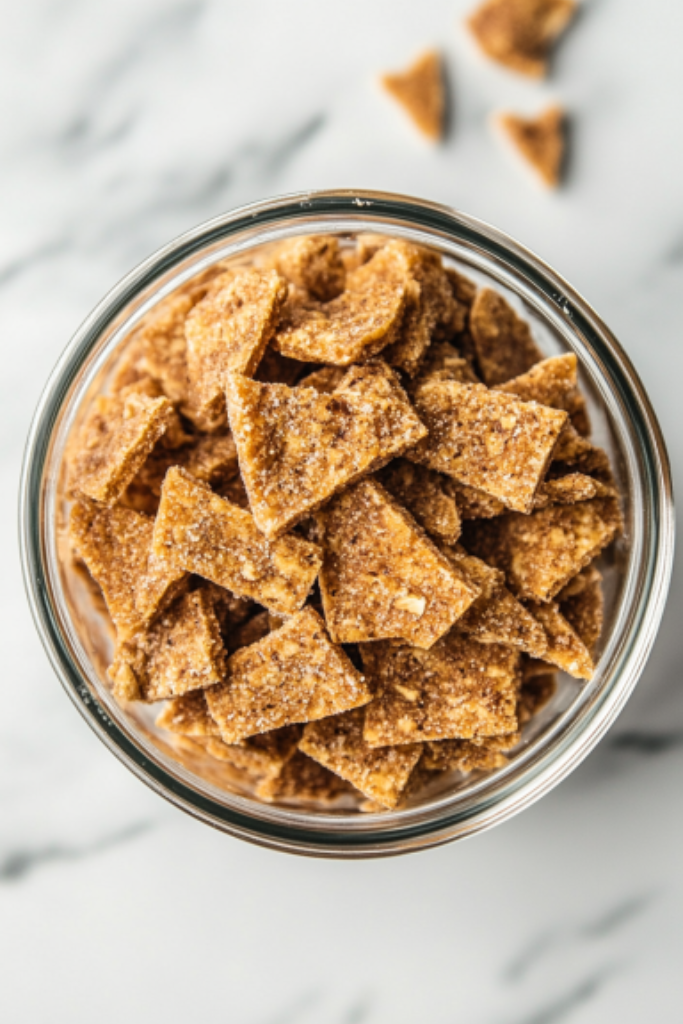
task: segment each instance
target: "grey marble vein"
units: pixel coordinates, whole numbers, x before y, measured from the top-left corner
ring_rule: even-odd
[[[664,754],[683,747],[683,732],[663,732],[637,731],[633,730],[619,734],[610,739],[609,744],[614,750],[641,754],[648,757]]]
[[[594,972],[555,998],[548,1001],[542,1006],[527,1013],[508,1018],[500,1024],[559,1024],[572,1018],[579,1019],[576,1015],[579,1010],[594,1000],[602,991],[615,972],[615,967],[608,967],[601,971]]]
[[[152,827],[151,822],[139,822],[102,837],[91,843],[77,846],[56,843],[34,848],[27,847],[11,850],[0,857],[0,884],[7,884],[22,880],[40,868],[55,863],[77,861],[105,851],[130,841],[149,831]]]
[[[63,255],[70,245],[70,240],[66,238],[57,238],[41,245],[29,252],[10,261],[0,268],[0,287],[2,287],[21,275],[34,270],[36,266],[45,262]]]

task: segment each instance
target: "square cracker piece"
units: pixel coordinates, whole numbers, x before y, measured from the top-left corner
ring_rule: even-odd
[[[412,463],[405,459],[395,459],[381,472],[379,478],[386,490],[413,515],[417,522],[430,534],[451,545],[456,543],[461,531],[461,525],[456,500],[449,491],[448,486],[450,482],[447,478],[421,465]]]
[[[119,396],[100,396],[94,400],[92,409],[79,434],[75,453],[70,466],[69,490],[105,505],[113,505],[123,493],[142,465],[154,446],[176,416],[173,405],[165,397],[151,398],[143,394],[131,393],[124,398]]]
[[[548,52],[555,39],[562,33],[573,16],[577,7],[575,0],[485,0],[468,19],[469,28],[481,49],[488,57],[514,71],[534,77],[542,77],[546,74]]]
[[[378,251],[367,263],[347,275],[344,293],[327,303],[298,301],[294,295],[288,304],[284,323],[272,344],[284,355],[301,361],[345,366],[364,361],[375,355],[394,339],[401,323],[409,288],[414,287],[402,261],[398,259],[391,243]]]
[[[506,572],[508,584],[516,596],[548,602],[583,568],[620,533],[622,521],[617,499],[597,498],[571,505],[553,505],[528,515],[510,514],[488,521],[470,521],[465,525],[464,542],[468,550]]]
[[[255,371],[275,330],[288,294],[287,282],[275,271],[244,270],[227,280],[223,287],[214,289],[191,310],[185,324],[188,370],[198,406],[205,415],[215,415],[224,405],[224,383],[227,372],[251,374]]]
[[[364,795],[389,809],[396,807],[422,751],[422,743],[406,744],[401,746],[378,748],[369,746],[363,737],[364,709],[360,708],[307,725],[299,745],[303,752],[351,783]]]
[[[229,376],[227,387],[228,410],[241,470],[256,524],[268,537],[279,537],[342,488],[378,468],[426,435],[426,430],[418,418],[392,370],[380,361],[351,369],[333,394],[321,394],[310,388],[260,384],[238,375]]]
[[[137,634],[166,605],[174,598],[185,584],[187,573],[171,563],[163,556],[156,555],[152,550],[153,520],[134,511],[116,506],[102,509],[91,505],[77,504],[72,509],[69,529],[72,546],[101,588],[111,617],[116,627],[119,641]]]
[[[207,487],[198,483],[176,466],[168,471],[163,485],[160,507],[154,524],[153,545],[155,553],[178,567],[202,576],[238,596],[251,598],[277,614],[292,614],[302,606],[318,573],[321,562],[321,552],[317,546],[293,535],[271,542],[258,530],[250,513],[215,494]]]
[[[516,707],[520,676],[520,654],[512,648],[503,645],[483,644],[451,633],[429,651],[387,643],[361,644],[363,664],[375,688],[376,696],[365,711],[364,738],[371,747],[389,746],[420,741],[505,735],[517,729]]]
[[[340,643],[400,638],[423,648],[430,648],[472,604],[479,591],[465,581],[406,511],[375,480],[365,480],[340,495],[316,517],[324,555],[320,586],[327,625],[333,639]]]
[[[491,388],[527,372],[532,366],[543,358],[532,337],[529,325],[521,318],[500,294],[486,287],[478,292],[470,313],[470,331],[483,381]]]
[[[567,419],[566,413],[491,390],[482,385],[467,385],[451,380],[426,380],[414,393],[416,411],[429,430],[429,436],[406,453],[406,457],[449,475],[458,482],[483,491],[516,511],[527,513],[533,508],[534,496],[548,466],[557,440]]]
[[[225,684],[207,691],[207,701],[211,715],[219,726],[224,743],[235,743],[244,738],[292,724],[311,721],[367,704],[372,697],[369,689],[342,649],[329,641],[322,618],[311,608],[306,607],[283,626],[252,646],[237,651],[228,661],[228,677]]]

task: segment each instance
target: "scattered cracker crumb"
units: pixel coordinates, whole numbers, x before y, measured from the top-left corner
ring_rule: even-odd
[[[511,113],[499,113],[495,119],[495,124],[544,185],[550,188],[555,188],[560,184],[565,148],[565,134],[566,114],[559,106],[551,106],[535,117],[527,118]]]
[[[467,23],[474,38],[486,56],[514,71],[537,78],[545,76],[547,69],[547,59],[551,46],[565,29],[575,13],[577,6],[575,0],[485,0],[468,19]]]
[[[385,74],[381,80],[385,89],[401,106],[421,133],[432,141],[438,141],[443,137],[445,129],[446,98],[443,66],[440,54],[434,50],[423,53],[405,72]]]

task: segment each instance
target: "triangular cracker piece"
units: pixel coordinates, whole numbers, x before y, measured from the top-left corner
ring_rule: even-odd
[[[286,281],[275,271],[246,270],[229,278],[225,286],[213,290],[193,308],[186,320],[185,329],[187,341],[187,366],[197,405],[204,415],[216,415],[224,405],[224,386],[226,373],[233,372],[251,374],[255,371],[275,330],[288,293]]]
[[[435,142],[443,137],[446,103],[443,67],[441,57],[437,51],[428,51],[421,55],[405,72],[384,74],[381,80],[385,89],[399,103],[422,134]]]
[[[546,603],[536,602],[528,602],[529,609],[545,630],[548,642],[547,647],[542,656],[544,661],[549,662],[576,678],[591,679],[594,671],[594,665],[589,651],[578,634],[562,614],[556,602],[551,601]]]
[[[223,742],[230,743],[291,724],[312,721],[366,704],[372,695],[341,647],[330,642],[321,618],[312,608],[306,607],[283,626],[259,642],[232,655],[228,662],[228,681],[207,691],[207,701],[211,715],[219,726]]]
[[[534,341],[528,324],[518,316],[516,312],[500,294],[487,287],[478,291],[470,313],[470,330],[480,371],[484,381],[490,388],[526,373],[536,363],[542,360],[542,355]]]
[[[564,30],[573,16],[577,6],[575,0],[485,0],[468,19],[468,25],[477,43],[488,57],[513,70],[534,77],[542,77],[546,74],[548,53],[555,40]]]
[[[564,127],[565,123],[565,114],[561,107],[552,106],[534,118],[526,118],[510,113],[497,114],[496,124],[509,142],[539,177],[543,184],[553,189],[560,182],[565,145]]]
[[[545,359],[531,367],[529,371],[502,384],[496,385],[496,390],[515,395],[523,401],[535,401],[540,404],[559,409],[565,409],[568,397],[577,385],[577,358],[572,352],[562,355]]]
[[[408,458],[453,477],[456,481],[481,490],[504,503],[507,507],[522,512],[531,511],[536,490],[544,475],[560,433],[567,419],[567,413],[488,389],[483,385],[465,385],[456,381],[428,379],[413,392],[416,411],[430,432],[428,436],[406,454]]]
[[[317,515],[324,560],[320,580],[325,616],[331,636],[339,643],[401,637],[420,647],[429,648],[470,606],[478,591],[463,580],[448,560],[425,535],[412,518],[376,481],[366,480],[345,491]]]
[[[422,744],[406,744],[399,747],[371,748],[363,738],[364,709],[361,708],[330,717],[306,726],[299,747],[304,753],[351,783],[367,797],[390,809],[396,807],[422,751]]]
[[[301,387],[292,389],[282,385],[263,385],[238,375],[230,376],[227,385],[228,410],[243,478],[256,524],[270,538],[281,535],[338,491],[363,475],[372,472],[427,434],[398,382],[396,375],[383,362],[352,368],[332,395]]]

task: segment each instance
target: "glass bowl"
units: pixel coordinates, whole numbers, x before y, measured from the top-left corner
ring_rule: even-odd
[[[342,191],[299,194],[253,204],[207,222],[165,246],[125,277],[100,303],[72,338],[46,385],[28,437],[21,488],[20,530],[25,582],[37,628],[57,675],[78,709],[109,749],[152,789],[197,818],[232,835],[280,850],[320,856],[365,857],[409,852],[467,836],[501,822],[541,797],[579,764],[614,721],[641,674],[663,612],[673,559],[674,522],[670,471],[661,432],[643,386],[620,345],[586,302],[541,260],[496,229],[446,207],[413,198],[373,192]],[[63,552],[64,501],[59,485],[68,441],[94,395],[102,391],[122,343],[142,317],[170,292],[219,260],[245,258],[254,247],[299,234],[330,233],[346,236],[358,232],[378,232],[429,245],[477,282],[499,289],[527,318],[545,355],[575,351],[593,425],[593,439],[610,454],[623,498],[625,533],[603,561],[605,573],[605,622],[595,677],[585,685],[562,675],[553,700],[528,723],[506,766],[493,772],[443,775],[398,810],[365,814],[342,803],[333,807],[263,803],[227,766],[175,749],[154,725],[154,711],[147,706],[118,707],[105,676],[112,649],[111,629],[89,583]]]

